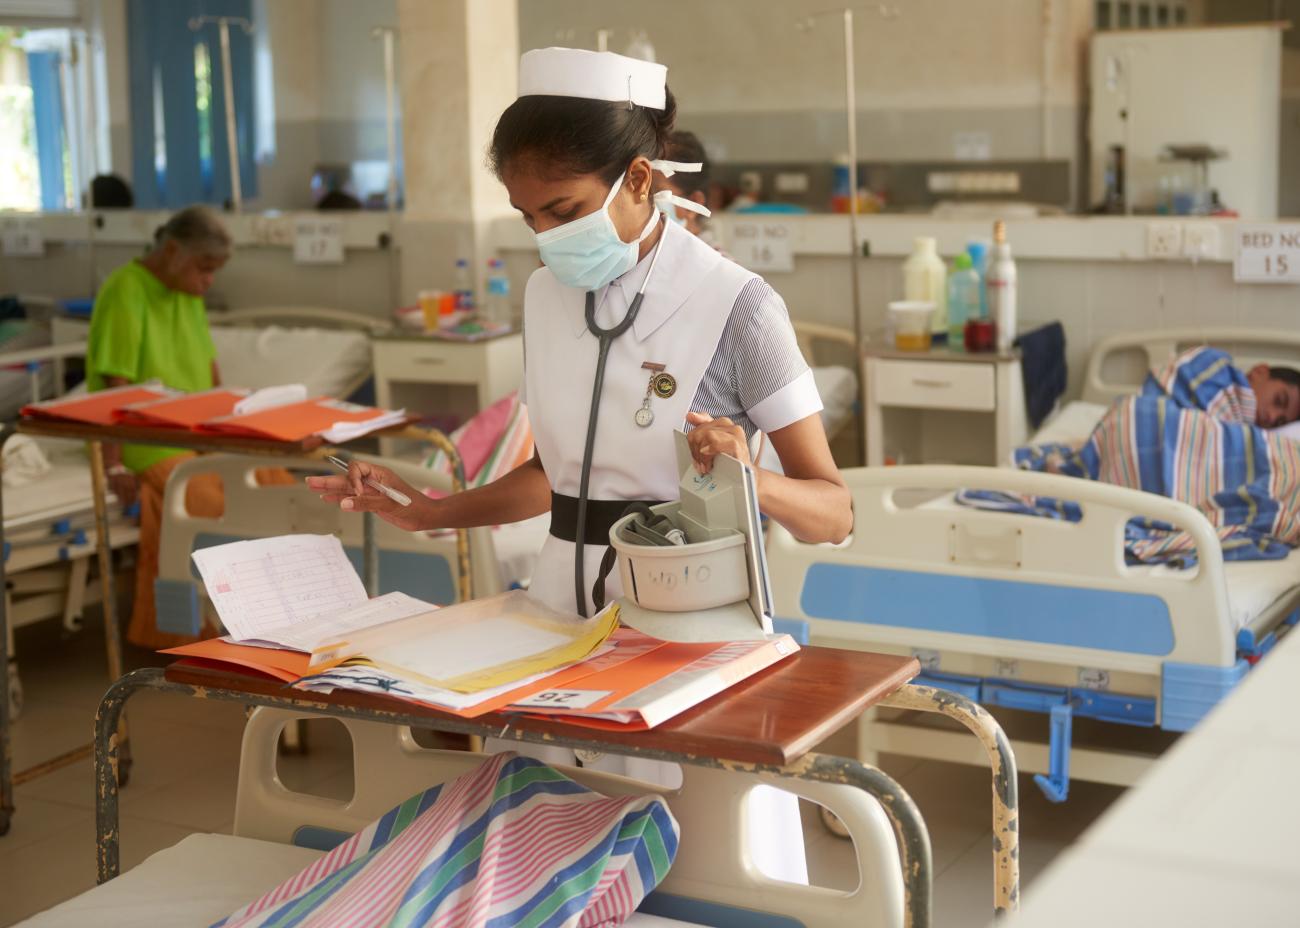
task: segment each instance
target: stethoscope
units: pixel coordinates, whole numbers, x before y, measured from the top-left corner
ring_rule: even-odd
[[[588,290],[585,299],[585,318],[587,330],[598,339],[599,347],[580,478],[575,539],[575,595],[578,614],[587,618],[587,594],[585,580],[585,538],[590,479],[600,402],[609,350],[614,340],[624,334],[634,323],[641,307],[645,290],[652,276],[667,232],[664,228],[656,245],[645,277],[622,320],[614,326],[605,329],[596,322],[596,293]]]

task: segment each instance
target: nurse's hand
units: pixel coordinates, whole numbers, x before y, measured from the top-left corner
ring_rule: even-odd
[[[686,421],[693,426],[687,437],[697,470],[702,474],[712,472],[714,458],[720,454],[728,454],[747,466],[752,464],[747,440],[743,429],[726,417],[715,419],[705,413],[689,412]]]
[[[387,468],[366,462],[353,460],[350,464],[348,474],[315,476],[307,477],[307,485],[327,503],[337,503],[342,510],[352,512],[372,512],[389,523],[408,531],[429,530],[436,527],[430,512],[432,501],[421,492],[411,486]],[[367,479],[401,492],[411,500],[411,506],[403,506],[367,484]]]

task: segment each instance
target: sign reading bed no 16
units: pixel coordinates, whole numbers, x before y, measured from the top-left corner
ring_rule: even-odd
[[[1234,266],[1234,281],[1242,283],[1300,283],[1300,225],[1271,224],[1267,225],[1239,225],[1236,230],[1236,254]]]

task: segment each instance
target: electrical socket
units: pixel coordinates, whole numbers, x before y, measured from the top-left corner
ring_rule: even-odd
[[[1175,259],[1181,256],[1182,250],[1182,228],[1177,222],[1165,221],[1148,222],[1147,229],[1147,257],[1154,259]]]
[[[1220,227],[1215,221],[1195,221],[1183,224],[1182,247],[1183,256],[1192,260],[1216,260],[1220,257],[1222,239]]]

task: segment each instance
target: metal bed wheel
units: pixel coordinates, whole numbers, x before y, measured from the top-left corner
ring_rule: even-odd
[[[10,722],[16,721],[21,715],[25,700],[23,685],[19,675],[16,661],[10,660],[8,666],[8,675],[7,696],[9,703],[9,718]]]

